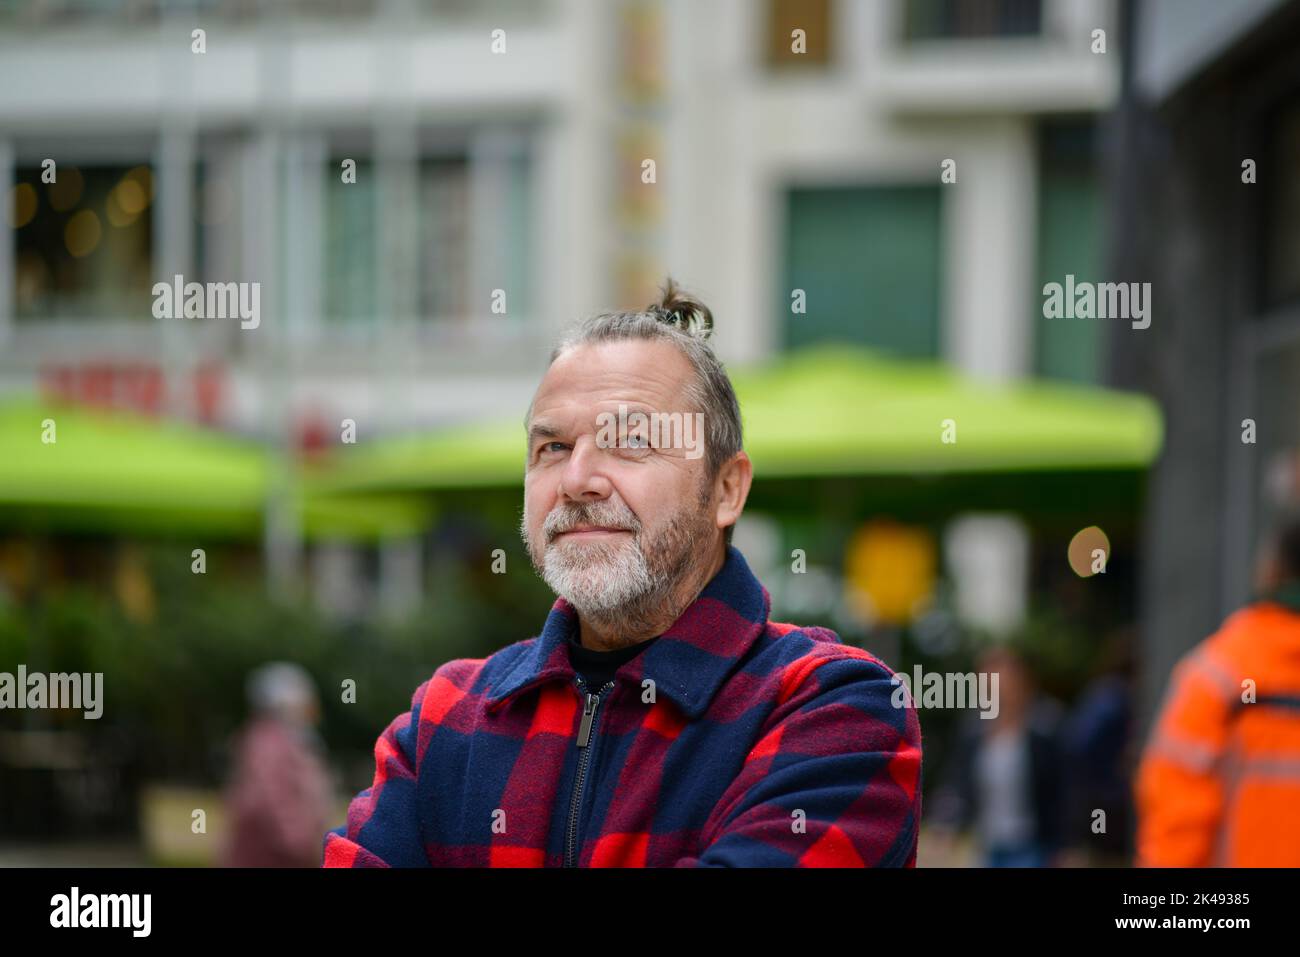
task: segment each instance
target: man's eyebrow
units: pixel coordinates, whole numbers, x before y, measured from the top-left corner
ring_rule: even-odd
[[[535,422],[528,428],[528,439],[530,446],[539,438],[552,438],[562,435],[561,430],[557,427],[545,422]]]
[[[527,431],[527,437],[530,446],[540,438],[552,438],[561,437],[564,433],[562,429],[545,421],[539,421],[531,424]],[[641,403],[625,403],[626,411],[629,416],[635,412],[641,412],[648,416],[652,415],[656,411],[649,406]],[[608,413],[617,416],[616,412]]]

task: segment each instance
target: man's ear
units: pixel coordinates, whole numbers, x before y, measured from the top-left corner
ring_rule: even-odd
[[[738,452],[722,466],[715,481],[715,493],[718,498],[715,514],[715,522],[720,529],[735,524],[743,511],[752,483],[752,464],[744,450]]]

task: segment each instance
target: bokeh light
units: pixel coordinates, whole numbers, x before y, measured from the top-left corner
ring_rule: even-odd
[[[144,165],[131,168],[123,177],[123,182],[129,181],[139,185],[143,198],[143,204],[138,212],[142,211],[154,200],[154,182],[151,168]]]
[[[82,210],[75,214],[67,223],[64,233],[65,244],[68,251],[74,257],[81,258],[93,252],[98,245],[102,236],[102,228],[98,217],[92,210]]]
[[[126,177],[117,186],[114,191],[119,205],[127,214],[134,216],[139,215],[147,205],[145,190],[136,178]]]
[[[39,198],[34,188],[29,183],[20,183],[11,190],[10,224],[15,228],[21,228],[29,223],[35,217],[39,203]]]
[[[106,204],[106,216],[111,225],[118,227],[130,226],[136,220],[146,204],[144,190],[135,179],[124,178],[110,191]]]
[[[46,292],[50,281],[50,271],[42,256],[30,253],[26,253],[17,258],[15,273],[15,301],[22,306],[32,305]]]
[[[1094,573],[1094,552],[1099,549],[1104,553],[1101,559],[1103,569],[1110,558],[1110,543],[1104,531],[1096,526],[1088,526],[1075,533],[1068,547],[1068,557],[1071,568],[1080,577],[1091,577]]]

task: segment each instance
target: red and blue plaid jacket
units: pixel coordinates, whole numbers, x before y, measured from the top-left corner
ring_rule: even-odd
[[[578,623],[574,609],[563,597],[554,602],[541,634],[480,659],[450,660],[414,691],[410,711],[397,717],[377,739],[374,783],[352,800],[345,825],[324,834],[324,866],[915,866],[921,807],[921,732],[915,709],[885,664],[826,629],[769,622],[770,597],[737,549],[729,544],[724,566],[666,633],[617,672],[614,681],[588,694],[570,663],[565,641]]]

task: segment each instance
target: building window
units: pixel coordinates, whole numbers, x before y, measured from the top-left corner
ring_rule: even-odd
[[[1095,384],[1101,379],[1102,365],[1103,325],[1097,322],[1043,317],[1043,285],[1064,282],[1071,273],[1077,282],[1102,282],[1102,240],[1104,233],[1104,198],[1096,161],[1094,124],[1090,121],[1063,120],[1046,122],[1039,130],[1036,254],[1036,282],[1030,301],[1034,303],[1035,369],[1040,376]]]
[[[465,158],[424,159],[420,164],[419,191],[418,310],[422,317],[433,319],[465,317],[471,309],[469,282],[471,275],[471,230],[469,168]]]
[[[1035,36],[1042,32],[1042,0],[904,0],[904,35],[907,40],[968,39]]]
[[[377,284],[376,220],[378,215],[374,165],[369,159],[353,156],[335,156],[328,165],[329,174],[325,178],[326,188],[324,277],[325,293],[322,305],[325,319],[332,322],[364,322],[375,320]],[[344,182],[341,172],[345,159],[353,159],[356,165],[354,182]]]
[[[418,131],[418,150],[384,159],[367,146],[332,156],[325,182],[323,309],[326,321],[351,325],[421,322],[430,324],[526,316],[530,308],[534,193],[530,145],[527,138],[506,130],[460,130],[429,128]],[[345,157],[355,160],[355,181],[344,182],[340,173]]]
[[[804,66],[825,66],[830,62],[832,54],[831,34],[832,24],[832,0],[768,0],[767,17],[767,63],[769,67],[782,68]],[[799,35],[795,34],[796,29],[804,32]],[[801,42],[796,46],[796,35]]]
[[[532,162],[526,145],[516,139],[499,150],[489,150],[474,159],[475,174],[485,185],[478,190],[474,214],[471,218],[482,288],[475,291],[473,314],[491,314],[492,300],[498,289],[506,296],[506,314],[492,318],[519,319],[531,313],[531,269],[533,261],[533,197]]]
[[[192,276],[186,276],[200,282],[242,280],[242,242],[245,228],[242,191],[244,186],[239,167],[242,143],[233,137],[200,142],[194,167],[194,186],[191,212],[194,226]]]
[[[927,186],[820,187],[791,189],[786,197],[785,282],[778,303],[786,348],[833,340],[858,343],[900,356],[933,357],[938,355],[941,270],[940,187]],[[807,312],[796,313],[791,309],[795,290],[805,291]]]
[[[43,183],[41,166],[17,167],[12,199],[15,260],[15,316],[18,320],[130,318],[144,320],[151,316],[152,225],[155,176],[150,165],[76,165],[61,163],[55,167],[55,183]]]

